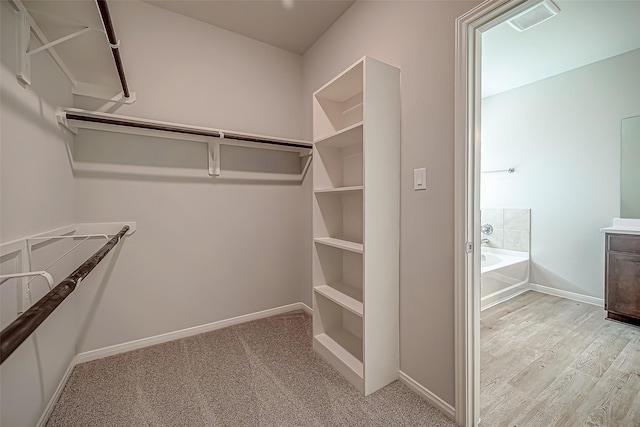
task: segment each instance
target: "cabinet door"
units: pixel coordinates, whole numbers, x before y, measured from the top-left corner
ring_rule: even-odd
[[[607,305],[607,310],[617,314],[640,318],[640,254],[612,252],[608,252],[607,285],[606,295]]]

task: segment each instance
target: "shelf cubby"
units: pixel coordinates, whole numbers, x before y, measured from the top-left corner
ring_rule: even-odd
[[[346,187],[363,186],[363,164],[362,123],[357,125],[337,134],[315,142],[314,161],[320,166],[316,173],[314,167],[314,184],[316,189],[332,189]]]
[[[331,336],[325,333],[314,335],[313,344],[314,350],[322,356],[326,360],[352,384],[361,392],[364,392],[363,367],[362,359],[360,360],[347,350],[337,341]]]
[[[325,351],[339,358],[344,368],[348,369],[348,374],[358,378],[361,382],[363,375],[363,360],[362,317],[355,314],[321,294],[316,291],[314,298],[319,311],[317,315],[314,314],[314,347],[322,346]]]
[[[363,244],[363,191],[350,191],[348,192],[322,192],[314,195],[314,216],[317,220],[314,223],[314,236],[319,237],[330,237],[355,243]]]
[[[362,62],[355,65],[338,76],[314,94],[314,109],[316,113],[314,117],[314,137],[323,137],[337,133],[363,120],[363,75],[364,65]]]
[[[363,277],[363,261],[362,254],[330,246],[318,245],[314,253],[313,268],[314,274],[313,278],[314,290],[354,313],[363,316],[363,293],[362,289]]]

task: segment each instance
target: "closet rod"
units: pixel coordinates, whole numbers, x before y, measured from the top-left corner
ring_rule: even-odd
[[[119,50],[119,41],[116,36],[111,17],[106,0],[96,0],[96,3],[99,10],[104,28],[106,32],[119,77],[125,99],[130,97],[130,95],[125,74]]]
[[[0,364],[4,362],[30,335],[64,300],[75,288],[118,243],[128,230],[130,226],[126,225],[115,236],[54,288],[8,326],[0,332]]]
[[[181,127],[152,123],[141,122],[102,117],[88,116],[76,114],[70,112],[66,112],[66,116],[67,120],[74,120],[90,122],[113,125],[146,129],[163,131],[187,134],[210,137],[221,137],[227,139],[266,144],[299,148],[310,149],[310,145],[301,144],[293,142],[283,141],[229,133],[225,132],[211,131],[192,129],[188,129]]]

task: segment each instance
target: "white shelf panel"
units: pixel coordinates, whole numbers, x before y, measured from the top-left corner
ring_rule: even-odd
[[[323,86],[314,93],[314,98],[322,98],[342,102],[360,92],[362,92],[364,85],[363,75],[364,67],[364,57],[352,65],[347,69]]]
[[[355,144],[362,143],[363,133],[363,123],[362,121],[345,128],[333,134],[314,141],[315,144],[320,144],[324,146],[342,148]]]
[[[314,193],[340,193],[363,191],[363,186],[346,186],[348,187],[327,188],[314,190]]]
[[[363,244],[348,241],[335,238],[327,237],[323,237],[321,238],[314,238],[314,242],[318,243],[350,251],[363,254]]]
[[[315,291],[346,309],[359,316],[362,318],[363,314],[362,291],[356,288],[343,283],[333,283],[330,285],[322,285],[314,288]]]
[[[362,350],[362,340],[345,330],[332,331],[331,336],[325,333],[314,336],[315,341],[327,350],[338,359],[359,377],[363,378],[363,364],[361,360]],[[355,356],[352,352],[356,352]]]

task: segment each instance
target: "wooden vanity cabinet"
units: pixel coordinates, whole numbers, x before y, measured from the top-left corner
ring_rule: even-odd
[[[608,318],[640,326],[640,235],[606,233],[605,292],[605,308]]]

